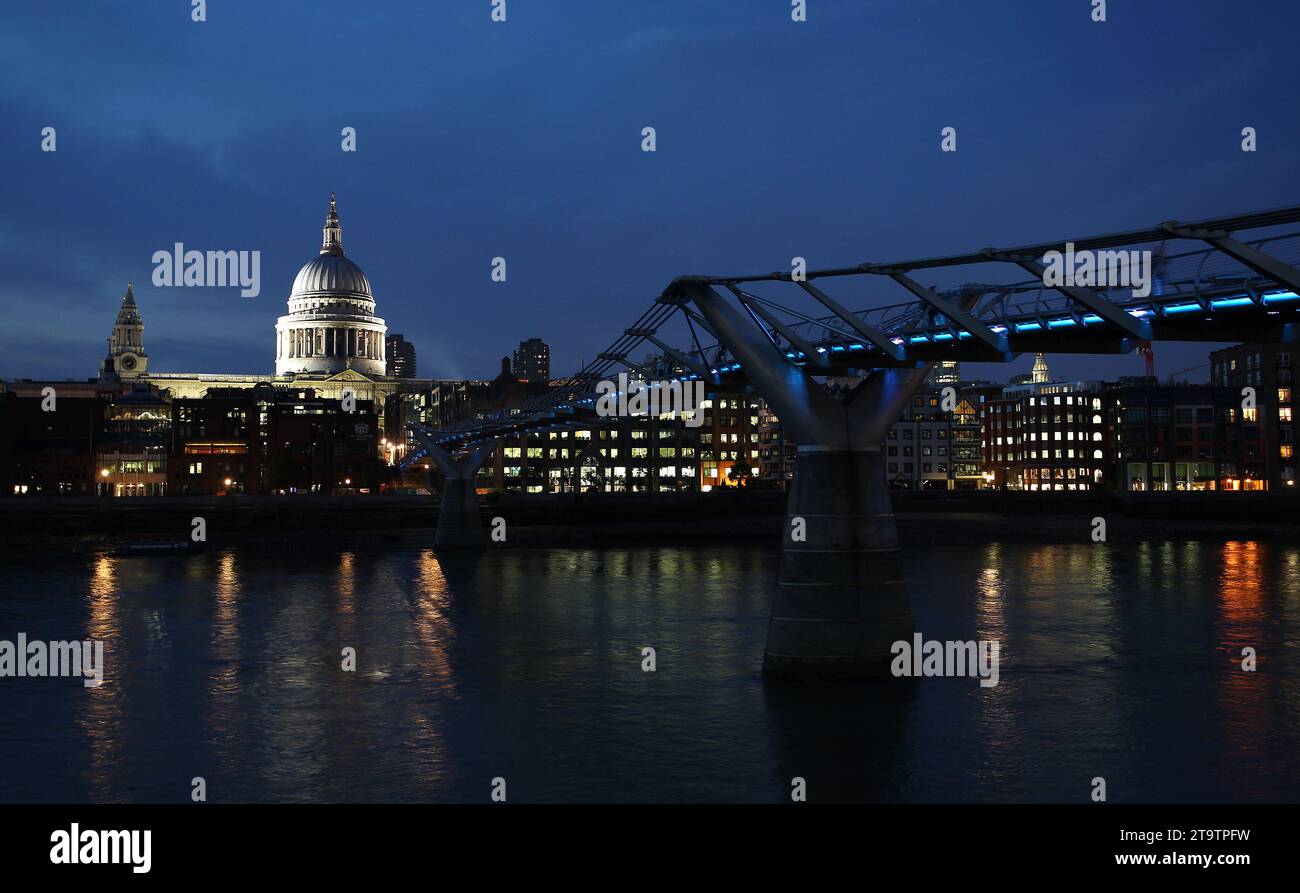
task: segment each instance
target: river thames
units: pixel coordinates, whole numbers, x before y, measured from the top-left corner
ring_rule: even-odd
[[[932,678],[827,688],[764,685],[760,675],[776,552],[745,546],[489,551],[480,557],[443,560],[411,539],[380,549],[285,549],[243,545],[190,556],[115,559],[102,554],[0,558],[0,639],[103,639],[106,682],[92,689],[70,678],[0,678],[0,800],[7,802],[188,802],[193,777],[204,778],[209,802],[488,802],[493,778],[505,778],[510,802],[788,802],[792,777],[806,778],[809,801],[928,802],[1089,802],[1094,777],[1104,777],[1110,802],[1300,801],[1300,547],[1286,543],[1182,541],[1063,545],[1013,543],[909,548],[906,567],[917,630],[930,640],[997,639],[1001,644],[1000,684],[986,688],[972,678]],[[1257,672],[1241,670],[1243,647],[1258,654]],[[656,648],[656,671],[641,669],[645,647]],[[356,672],[342,670],[344,648],[356,649]]]

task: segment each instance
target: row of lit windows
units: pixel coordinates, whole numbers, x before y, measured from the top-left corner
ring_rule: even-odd
[[[1046,396],[1039,397],[1029,396],[1028,401],[1028,406],[1090,406],[1095,410],[1100,410],[1102,406],[1101,398],[1095,397],[1090,398],[1086,397],[1063,396],[1057,395],[1050,398]]]
[[[1087,450],[1063,449],[1053,450],[1028,450],[1027,455],[1029,459],[1081,459],[1087,457]],[[993,457],[995,461],[1017,461],[1027,453],[1023,451],[993,450]],[[1105,457],[1102,449],[1094,449],[1091,457],[1096,460],[1101,460]]]
[[[942,456],[947,456],[947,448],[945,444],[934,448],[927,446],[921,447],[921,456],[927,456],[935,455]],[[914,447],[904,445],[902,455],[906,457],[914,456]],[[898,456],[898,447],[892,446],[888,446],[888,456]]]
[[[609,470],[609,476],[615,479],[642,478],[650,476],[650,468],[632,466],[629,473],[628,467],[622,466],[615,466]],[[696,477],[696,469],[692,466],[661,466],[656,473],[660,477],[680,477],[691,478]],[[518,479],[524,477],[524,470],[518,466],[509,466],[504,469],[505,478]],[[548,471],[548,477],[552,479],[560,479],[566,476],[566,470],[557,468]]]
[[[921,463],[921,474],[928,474],[936,473],[940,474],[947,474],[949,466],[945,463]],[[902,473],[910,475],[914,473],[915,467],[915,463],[901,463]],[[887,469],[889,473],[900,473],[900,463],[887,463]]]
[[[1099,442],[1104,440],[1102,433],[1095,431],[1090,435],[1085,431],[1072,431],[1042,432],[1040,437],[1039,432],[1030,432],[1026,434],[997,434],[993,436],[993,442],[997,445],[1008,445],[1040,441],[1046,442],[1052,440],[1059,441],[1063,440],[1070,441],[1091,441]],[[988,445],[987,437],[983,444]]]

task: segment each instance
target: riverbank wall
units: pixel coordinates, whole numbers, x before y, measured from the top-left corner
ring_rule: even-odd
[[[95,498],[16,498],[0,500],[0,548],[20,548],[26,544],[120,543],[139,540],[188,538],[195,518],[203,518],[209,543],[231,538],[273,541],[304,536],[323,541],[417,542],[437,524],[438,500],[432,496],[399,494],[354,496],[266,496]],[[1243,493],[1043,494],[1030,493],[897,491],[894,506],[903,544],[993,540],[1090,541],[1097,517],[1106,520],[1107,538],[1249,538],[1300,542],[1300,498],[1292,494]],[[507,546],[598,546],[606,544],[778,543],[785,510],[785,493],[756,491],[700,494],[607,494],[515,496],[483,500],[484,522],[504,518]]]

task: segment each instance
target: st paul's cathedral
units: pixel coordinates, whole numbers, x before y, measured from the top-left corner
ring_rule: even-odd
[[[267,375],[152,371],[149,366],[143,338],[144,322],[130,285],[127,289],[109,341],[109,353],[102,364],[101,375],[168,391],[173,398],[202,398],[209,388],[251,388],[264,383],[277,388],[311,388],[320,398],[341,399],[348,390],[360,401],[373,400],[382,430],[384,406],[391,394],[429,384],[409,379],[399,380],[386,375],[385,339],[387,328],[384,320],[376,315],[376,304],[369,281],[361,268],[344,254],[341,222],[332,193],[320,253],[301,267],[294,280],[288,300],[288,313],[277,320],[275,335],[275,374]]]

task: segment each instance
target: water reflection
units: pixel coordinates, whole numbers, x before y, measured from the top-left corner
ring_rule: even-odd
[[[206,693],[207,708],[205,717],[209,728],[216,762],[225,772],[229,772],[239,758],[239,741],[244,731],[243,726],[246,716],[240,708],[240,605],[241,585],[237,556],[232,552],[225,552],[218,556],[213,580],[211,632],[209,645],[211,670],[208,675]],[[201,570],[202,559],[192,559],[195,569]]]
[[[773,767],[770,784],[761,799],[789,801],[793,778],[804,778],[810,802],[890,802],[923,796],[916,780],[914,720],[922,683],[912,680],[881,680],[863,685],[839,686],[828,689],[805,685],[777,684],[762,687]]]
[[[1012,650],[1006,615],[1006,575],[1003,564],[1012,558],[1000,544],[993,544],[985,553],[983,566],[979,571],[976,595],[974,640],[998,643],[999,681],[997,686],[971,688],[967,696],[978,701],[974,714],[978,732],[991,756],[990,765],[994,778],[1002,771],[998,767],[1014,764],[1025,745],[1020,729],[1016,710],[1017,654]]]
[[[0,789],[52,800],[182,800],[191,776],[204,775],[213,801],[484,801],[492,776],[507,776],[513,801],[789,801],[791,778],[804,777],[811,801],[1083,800],[1094,775],[1106,775],[1114,800],[1300,799],[1300,648],[1300,549],[1264,543],[1154,542],[1062,545],[999,543],[909,550],[907,571],[916,626],[927,639],[1001,641],[1001,684],[988,689],[969,678],[829,689],[764,685],[759,676],[777,555],[755,548],[492,551],[478,555],[438,554],[429,549],[295,550],[289,554],[239,548],[188,558],[91,561],[19,568],[31,601],[0,600],[0,620],[21,629],[81,629],[106,641],[107,682],[96,690],[77,686],[13,687],[0,733]],[[1260,672],[1240,672],[1240,648],[1258,649]],[[642,648],[655,648],[656,672],[642,670]],[[344,647],[356,649],[356,672],[341,667]]]
[[[417,566],[417,584],[414,590],[416,598],[413,622],[417,639],[423,650],[423,665],[427,668],[427,681],[452,697],[456,696],[456,680],[452,664],[451,651],[456,635],[449,613],[452,596],[450,587],[442,565],[433,550],[427,549],[420,553]]]
[[[1274,719],[1272,703],[1278,699],[1278,677],[1269,671],[1275,658],[1263,626],[1265,619],[1267,549],[1256,542],[1229,541],[1222,546],[1221,568],[1218,581],[1219,609],[1218,619],[1223,652],[1215,675],[1215,701],[1222,716],[1220,738],[1226,761],[1237,762],[1252,759],[1263,736],[1271,734]],[[1243,669],[1244,648],[1252,648],[1261,667],[1250,673]],[[1242,794],[1262,794],[1266,792],[1246,790]]]
[[[87,595],[88,618],[86,622],[87,638],[104,641],[105,675],[102,684],[76,693],[86,698],[77,720],[85,741],[84,770],[92,799],[98,802],[116,802],[125,798],[124,784],[118,770],[122,761],[124,718],[122,706],[124,686],[122,662],[126,655],[119,634],[120,628],[116,566],[118,559],[102,556],[92,562]]]
[[[340,555],[338,572],[335,585],[338,596],[338,607],[341,612],[348,614],[354,612],[355,585],[355,555],[351,552],[345,552]]]

